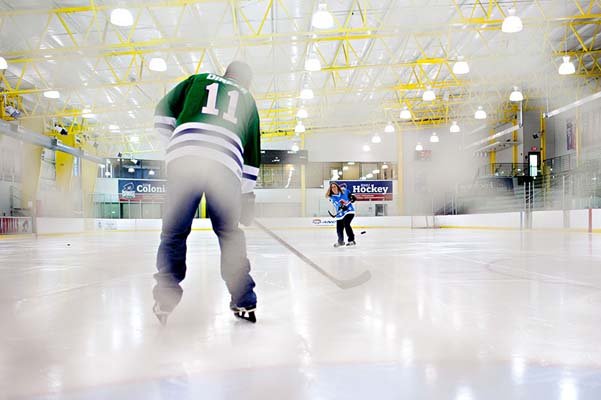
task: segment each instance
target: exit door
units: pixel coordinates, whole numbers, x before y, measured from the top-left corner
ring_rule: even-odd
[[[532,177],[536,177],[538,176],[538,172],[540,168],[540,152],[531,152],[529,153],[528,154],[528,175]]]

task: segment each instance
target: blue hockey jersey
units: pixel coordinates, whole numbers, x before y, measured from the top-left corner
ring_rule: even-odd
[[[332,194],[329,199],[331,203],[335,206],[336,212],[335,219],[339,220],[343,218],[348,214],[355,214],[355,209],[353,204],[350,199],[350,193],[346,188],[342,188],[341,193],[337,194]]]

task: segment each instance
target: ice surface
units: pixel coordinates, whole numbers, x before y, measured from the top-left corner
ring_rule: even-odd
[[[601,398],[601,236],[581,233],[498,231],[373,229],[358,237],[358,247],[334,249],[334,229],[286,230],[275,231],[333,275],[348,278],[368,269],[374,277],[362,287],[341,291],[261,231],[247,229],[247,241],[259,298],[256,326],[234,318],[228,309],[229,297],[219,275],[217,242],[212,232],[195,231],[189,239],[188,278],[183,282],[184,298],[163,329],[151,312],[154,262],[159,232],[100,233],[86,235],[0,240],[0,398],[73,399],[428,399],[544,399],[577,400]]]

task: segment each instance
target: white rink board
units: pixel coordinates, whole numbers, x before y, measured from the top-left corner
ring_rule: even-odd
[[[160,231],[162,222],[160,219],[95,219],[73,218],[37,218],[37,233],[42,235],[53,234],[80,233],[94,231]],[[520,229],[522,225],[522,214],[516,213],[478,214],[436,216],[434,226],[443,228],[482,229]],[[332,218],[316,217],[307,217],[303,218],[261,218],[262,223],[273,229],[316,229],[331,228],[335,226],[335,222]],[[423,216],[369,217],[358,217],[353,220],[353,226],[359,228],[411,228],[413,219],[413,227],[419,227],[414,222],[427,218]],[[563,229],[563,211],[558,210],[550,211],[535,211],[532,215],[532,229],[539,230],[550,230]],[[588,230],[589,224],[588,210],[569,210],[569,229],[581,231]],[[601,209],[592,209],[592,230],[601,230]],[[211,222],[207,219],[195,219],[193,223],[193,230],[206,230],[211,228]]]
[[[435,216],[436,226],[454,228],[452,227],[467,228],[492,228],[515,229],[520,229],[520,225],[521,217],[520,213],[516,213],[478,214],[455,215],[439,216]]]
[[[532,224],[533,229],[562,229],[564,221],[563,211],[559,210],[553,210],[551,211],[537,211],[533,213]]]

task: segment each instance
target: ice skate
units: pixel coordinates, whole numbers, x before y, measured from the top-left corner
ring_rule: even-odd
[[[155,315],[161,324],[161,325],[165,326],[167,322],[167,319],[170,313],[166,311],[161,310],[159,303],[155,303],[153,307],[153,311]]]
[[[239,307],[234,305],[230,305],[230,309],[234,312],[234,315],[238,318],[248,321],[252,323],[256,323],[256,317],[255,313],[256,307]]]
[[[356,246],[356,242],[353,240],[354,241],[349,241],[346,245],[347,247],[352,246]]]
[[[340,247],[344,247],[345,243],[344,245],[344,242],[337,242],[332,246],[336,248]]]

